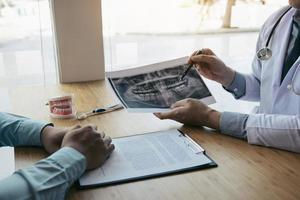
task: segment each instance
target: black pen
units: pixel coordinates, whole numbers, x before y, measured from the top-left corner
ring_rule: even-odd
[[[183,79],[187,74],[193,66],[195,64],[191,63],[193,64],[190,64],[181,77],[181,80],[183,80]],[[199,55],[202,54],[202,50],[198,50],[195,55]]]

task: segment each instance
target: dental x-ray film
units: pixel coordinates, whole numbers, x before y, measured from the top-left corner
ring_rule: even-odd
[[[215,100],[207,87],[195,68],[192,68],[185,77],[181,80],[182,75],[189,65],[186,62],[188,57],[178,59],[130,69],[110,72],[107,72],[106,75],[111,86],[120,101],[129,112],[161,112],[169,110],[172,104],[180,100],[188,98],[195,98],[207,104],[215,103]]]

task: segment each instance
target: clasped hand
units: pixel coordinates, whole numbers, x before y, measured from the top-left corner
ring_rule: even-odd
[[[46,151],[51,154],[63,147],[69,147],[73,148],[78,151],[84,155],[86,159],[87,169],[93,169],[102,165],[106,160],[114,149],[114,145],[110,142],[112,142],[111,138],[107,136],[102,132],[97,131],[97,127],[92,125],[81,127],[79,125],[71,129],[65,129],[48,126],[43,129],[41,136],[42,143]]]

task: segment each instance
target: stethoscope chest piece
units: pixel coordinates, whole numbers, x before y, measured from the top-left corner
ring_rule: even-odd
[[[271,58],[272,56],[272,50],[267,47],[265,47],[261,49],[257,52],[257,58],[260,60],[267,60]]]
[[[267,39],[265,47],[261,48],[257,53],[257,58],[260,60],[267,60],[271,58],[272,56],[272,51],[269,47],[269,44],[276,28],[285,14],[292,8],[292,6],[288,6],[288,7],[282,14],[276,22],[272,29],[271,30],[271,31]]]

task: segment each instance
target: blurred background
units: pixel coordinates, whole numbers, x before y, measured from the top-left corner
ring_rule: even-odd
[[[145,0],[103,0],[103,24],[105,37],[106,67],[107,70],[113,70],[151,63],[189,55],[194,51],[201,48],[208,47],[212,49],[229,64],[244,72],[248,72],[253,55],[259,28],[270,14],[281,7],[287,4],[287,0],[153,0],[149,1]]]
[[[150,0],[102,0],[102,17],[104,38],[105,66],[107,71],[128,68],[189,55],[195,50],[206,47],[212,48],[227,64],[243,72],[249,72],[251,63],[254,52],[254,48],[259,28],[267,17],[278,8],[287,4],[287,0]],[[48,0],[0,0],[0,92],[5,92],[7,88],[23,85],[57,84],[56,72],[55,43],[53,36],[53,30],[50,4]]]

